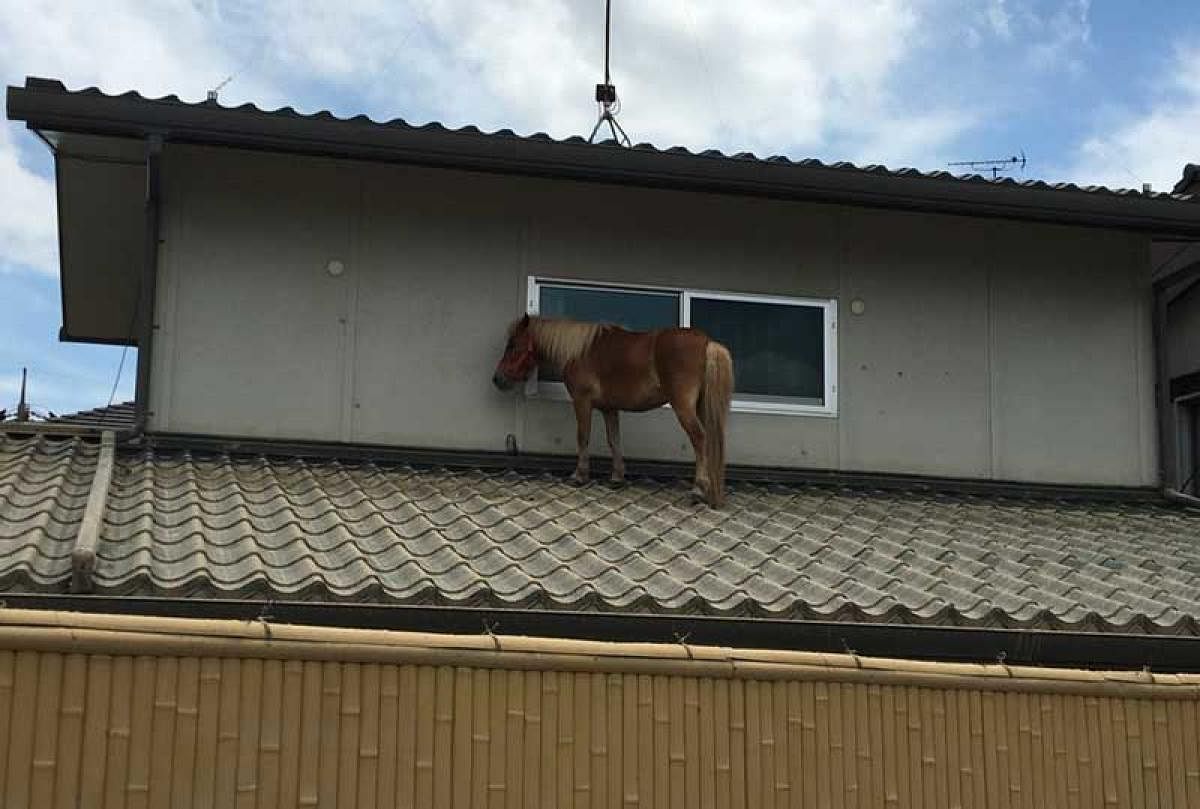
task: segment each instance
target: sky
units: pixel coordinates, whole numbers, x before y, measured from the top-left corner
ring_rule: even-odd
[[[612,76],[622,103],[619,119],[635,142],[706,149],[938,170],[954,162],[1026,154],[1029,163],[1016,177],[1169,191],[1188,162],[1200,162],[1200,3],[1191,0],[757,0],[613,0]],[[597,117],[592,91],[603,70],[603,0],[105,0],[3,0],[0,4],[0,80],[18,86],[30,75],[61,79],[71,90],[91,87],[200,101],[219,83],[221,102],[371,117],[566,136],[589,133]],[[0,138],[0,409],[15,406],[21,366],[30,368],[30,402],[45,411],[65,412],[132,398],[136,350],[58,342],[61,319],[52,159],[46,147],[20,124],[3,121]]]

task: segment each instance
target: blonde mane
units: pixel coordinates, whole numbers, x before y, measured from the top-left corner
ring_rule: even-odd
[[[569,362],[583,356],[590,348],[596,339],[607,327],[601,324],[587,323],[563,319],[531,317],[528,326],[538,349],[544,360],[561,372]]]

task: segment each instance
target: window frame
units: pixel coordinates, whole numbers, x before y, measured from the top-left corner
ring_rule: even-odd
[[[838,416],[837,355],[837,298],[796,297],[642,284],[631,284],[531,275],[527,279],[526,313],[530,315],[539,315],[541,285],[560,286],[678,295],[679,301],[679,327],[691,327],[691,302],[695,299],[723,300],[778,305],[802,306],[822,309],[824,344],[823,348],[824,378],[823,404],[742,398],[735,392],[731,407],[732,412],[766,414],[812,416],[831,418]],[[524,388],[528,397],[558,400],[570,400],[564,384],[538,380],[536,368]]]

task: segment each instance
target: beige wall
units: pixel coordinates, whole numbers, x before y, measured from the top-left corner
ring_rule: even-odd
[[[1134,673],[1117,674],[889,661],[839,656],[694,648],[691,661],[675,646],[658,647],[508,638],[475,638],[277,627],[269,640],[257,624],[57,615],[28,622],[6,610],[0,643],[0,806],[18,807],[519,807],[851,807],[1200,806],[1200,708],[1195,677]],[[524,651],[492,651],[492,644],[522,646]]]
[[[1052,482],[1147,485],[1155,480],[1147,247],[1142,238],[1112,232],[782,202],[174,147],[165,155],[167,230],[162,260],[152,386],[153,430],[491,450],[500,450],[511,432],[526,451],[573,453],[572,415],[562,402],[502,396],[489,385],[505,325],[523,310],[528,274],[816,297],[836,297],[839,301],[839,417],[735,413],[729,425],[731,462]],[[629,456],[687,459],[686,442],[669,411],[623,417],[624,443]],[[345,261],[346,273],[334,279],[324,271],[329,259]],[[859,317],[848,311],[854,297],[867,305]],[[598,417],[594,448],[604,452]]]

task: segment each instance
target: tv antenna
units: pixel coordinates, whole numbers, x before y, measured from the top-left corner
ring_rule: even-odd
[[[1023,171],[1026,165],[1026,155],[1022,149],[1020,155],[1000,159],[967,161],[949,162],[947,166],[958,167],[965,167],[977,172],[981,170],[991,172],[993,180],[997,179],[1000,173],[1009,171],[1016,167]]]
[[[630,139],[615,117],[620,112],[620,104],[617,98],[615,86],[611,83],[609,65],[611,17],[611,0],[606,0],[605,27],[605,48],[604,83],[595,85],[595,99],[600,108],[599,117],[587,142],[592,143],[603,124],[607,123],[614,139],[628,148],[632,145]]]
[[[216,102],[218,99],[218,95],[221,90],[235,78],[234,74],[230,74],[221,82],[207,92],[207,100],[210,102]]]

